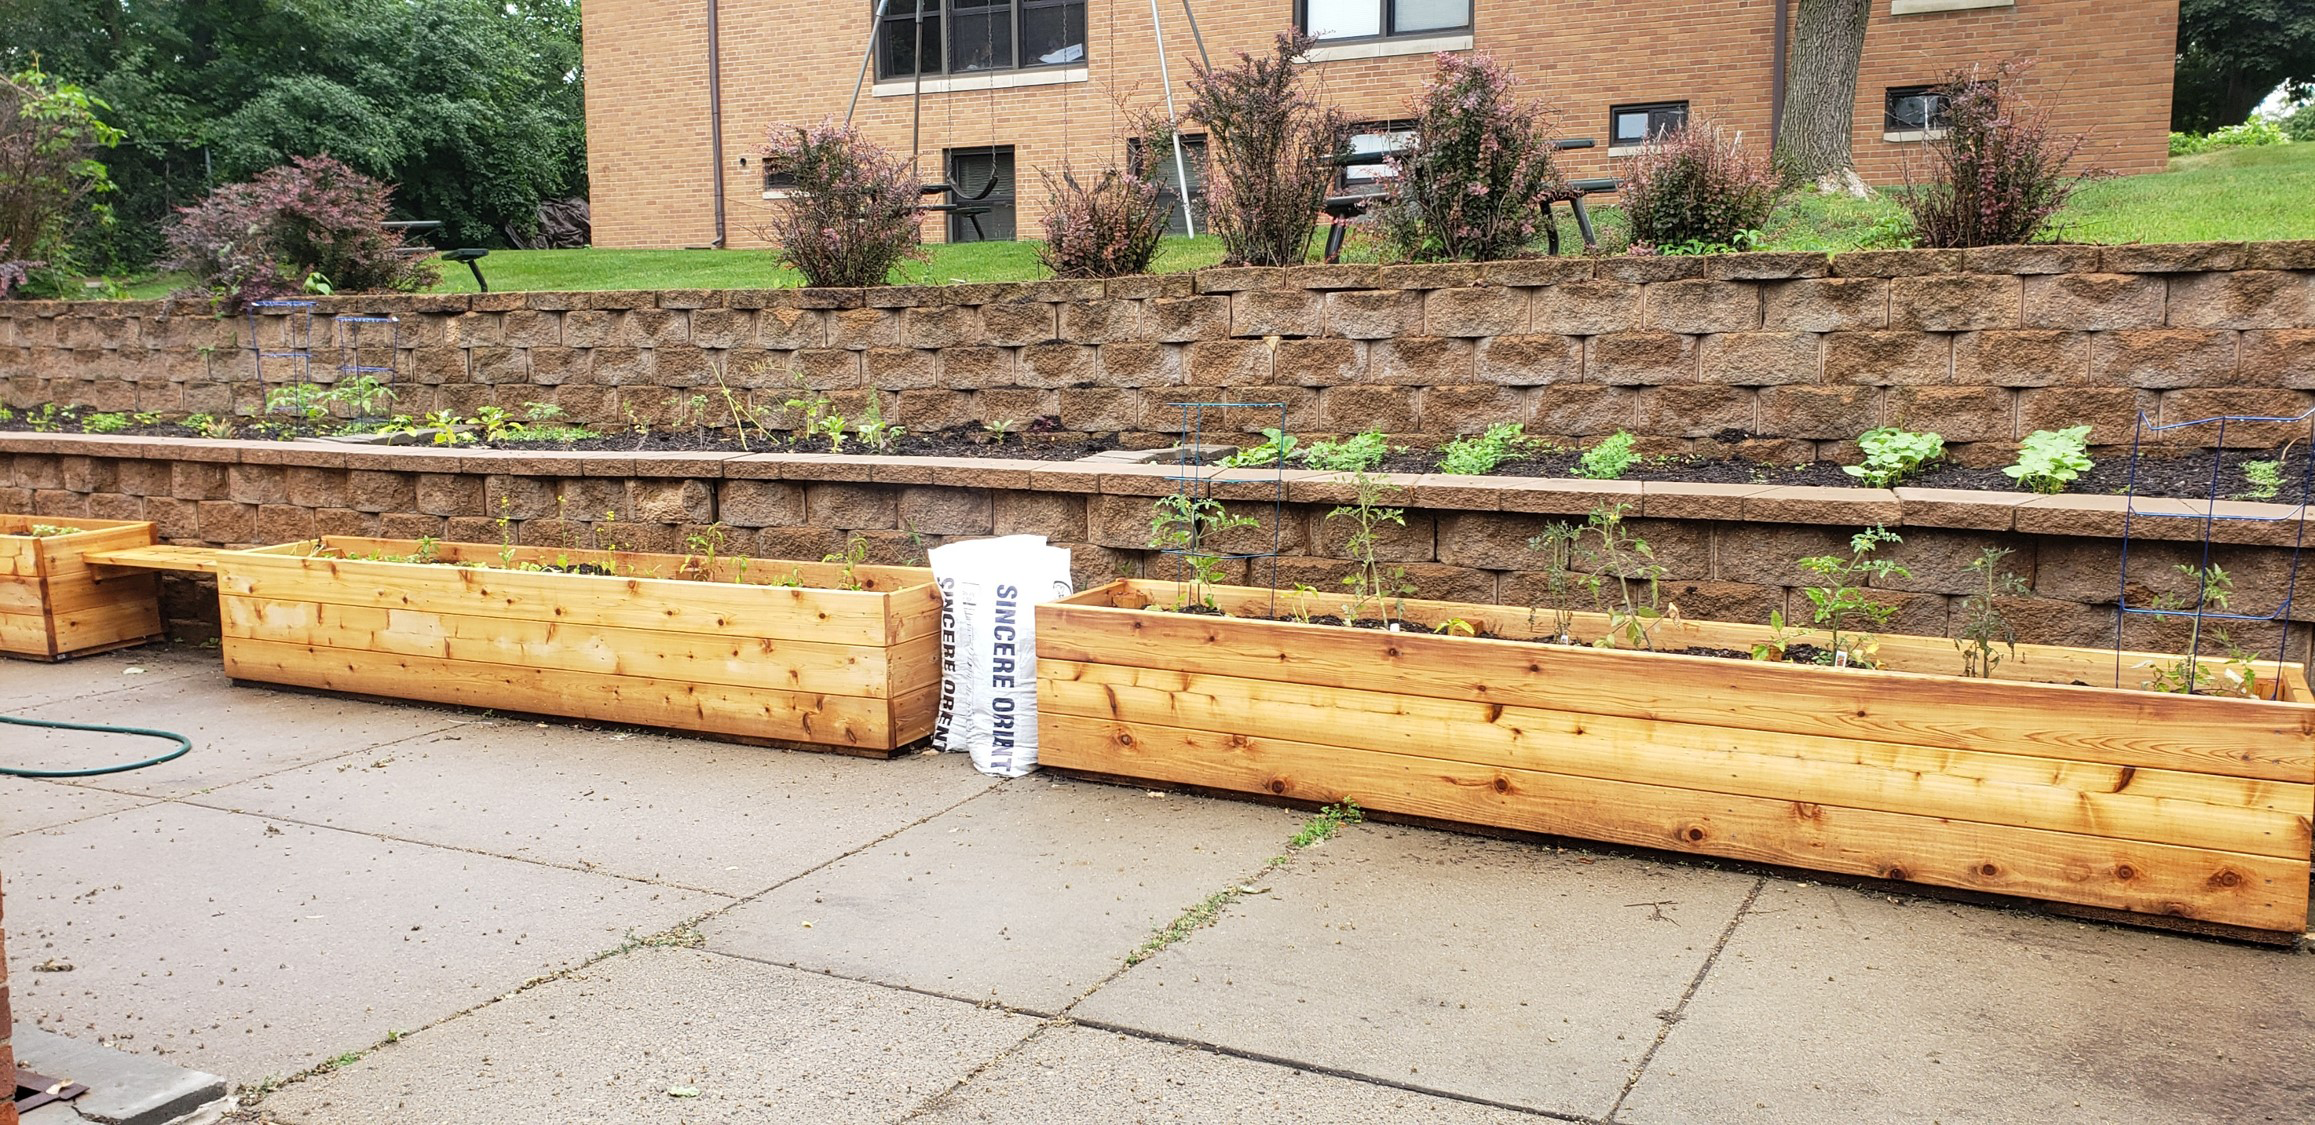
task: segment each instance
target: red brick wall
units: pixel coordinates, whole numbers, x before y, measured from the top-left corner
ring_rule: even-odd
[[[2093,132],[2096,163],[2125,174],[2164,168],[2177,0],[2022,0],[2011,6],[1898,17],[1876,0],[1860,78],[1855,145],[1861,173],[1877,183],[1900,182],[1906,146],[1882,139],[1883,90],[1937,81],[1950,69],[2027,54],[2041,58],[2030,92],[2054,107],[2057,128]],[[1608,140],[1608,107],[1634,101],[1680,100],[1766,144],[1773,70],[1773,0],[1680,0],[1643,4],[1590,0],[1511,6],[1476,0],[1474,46],[1505,63],[1557,113],[1559,134]],[[596,0],[585,7],[590,155],[597,246],[697,246],[712,237],[703,0]],[[1043,195],[1036,169],[1123,159],[1124,105],[1157,106],[1163,96],[1147,5],[1134,0],[1088,0],[1088,79],[1075,83],[924,95],[920,126],[926,178],[937,177],[944,148],[1008,144],[1016,147],[1022,237],[1036,237]],[[748,231],[764,214],[754,153],[772,123],[843,116],[867,37],[870,8],[791,0],[726,0],[720,5],[729,226],[732,245],[758,244]],[[1359,119],[1398,118],[1432,61],[1421,54],[1321,62],[1312,70],[1327,99]],[[1291,19],[1291,0],[1208,0],[1198,11],[1209,52],[1220,61],[1236,50],[1260,50]],[[912,98],[862,92],[857,120],[874,138],[902,153],[910,149]],[[1177,103],[1197,53],[1176,6],[1161,5]],[[1570,155],[1577,175],[1612,174],[1612,162],[1603,149]]]

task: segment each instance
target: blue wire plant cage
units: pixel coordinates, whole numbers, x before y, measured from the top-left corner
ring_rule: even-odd
[[[1207,439],[1213,431],[1242,435],[1245,427],[1233,424],[1258,411],[1263,420],[1274,418],[1275,433],[1285,433],[1286,405],[1282,402],[1184,402],[1171,404],[1180,411],[1179,441],[1171,477],[1175,492],[1160,503],[1160,534],[1151,545],[1172,560],[1173,581],[1187,585],[1215,584],[1215,568],[1242,561],[1249,567],[1243,583],[1252,585],[1261,560],[1270,560],[1268,584],[1275,602],[1283,514],[1285,450],[1279,449],[1269,464],[1239,466],[1226,498],[1218,493],[1214,467],[1202,459],[1215,448]],[[1247,508],[1267,503],[1268,519],[1246,515]],[[1246,470],[1269,471],[1268,480],[1247,480]],[[1248,499],[1248,487],[1266,493],[1266,499]],[[1267,549],[1258,542],[1266,530]],[[1222,543],[1240,544],[1236,550]]]
[[[2151,687],[2192,694],[2260,695],[2256,671],[2263,665],[2274,669],[2266,684],[2278,684],[2292,656],[2296,583],[2304,542],[2304,515],[2315,486],[2315,410],[2292,417],[2229,415],[2163,424],[2139,413],[2134,430],[2124,497],[2115,636],[2115,687]],[[2264,574],[2263,591],[2237,590],[2220,556],[2236,544],[2288,550],[2282,575]],[[2150,456],[2169,466],[2188,465],[2185,477],[2172,473],[2168,484],[2149,481],[2145,472]],[[2177,652],[2176,664],[2129,663],[2132,648]],[[2133,633],[2154,635],[2152,645],[2127,644]],[[2161,546],[2159,562],[2145,561],[2154,543]]]

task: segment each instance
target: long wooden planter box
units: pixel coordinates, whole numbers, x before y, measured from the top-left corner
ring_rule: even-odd
[[[2114,651],[2022,645],[1993,680],[1963,678],[1950,640],[1884,637],[1881,671],[1829,668],[1435,635],[1424,628],[1457,617],[1500,637],[1539,636],[1524,608],[1410,601],[1408,630],[1396,633],[1264,619],[1293,595],[1218,587],[1225,618],[1148,609],[1176,604],[1173,583],[1123,580],[1038,608],[1040,762],[1060,769],[1364,806],[1394,813],[2024,897],[2278,933],[2297,933],[2308,924],[2311,818],[2315,818],[2315,703],[2301,666],[2284,665],[2279,701],[2230,699],[2076,685],[2114,682]],[[1659,630],[1656,646],[1746,649],[1764,628],[1679,621]],[[1584,614],[1576,635],[1597,636],[1605,622]]]
[[[503,569],[505,548],[489,545],[332,537],[315,542],[220,554],[216,559],[226,671],[235,679],[679,729],[882,756],[930,735],[939,699],[939,598],[929,569],[860,565],[861,590],[840,589],[841,566],[773,560],[717,561],[715,582],[675,578],[698,570],[696,559],[647,553],[515,548],[514,563],[607,567],[610,575]],[[424,551],[436,559],[473,565],[380,560]]]
[[[153,523],[42,516],[0,515],[0,653],[49,660],[113,649],[149,640],[162,634],[154,575],[91,568],[87,554],[151,545],[155,542]],[[35,537],[27,533],[35,524],[75,528],[73,533]]]

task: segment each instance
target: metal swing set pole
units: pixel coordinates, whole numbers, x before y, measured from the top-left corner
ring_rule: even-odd
[[[1189,237],[1196,238],[1195,221],[1190,202],[1184,154],[1166,56],[1165,40],[1158,0],[1150,0],[1153,28],[1157,43],[1162,85],[1164,89],[1169,121],[1174,163],[1176,167],[1178,196],[1181,204],[1186,233]],[[1195,16],[1191,16],[1192,28],[1195,35]],[[1186,0],[1183,7],[1186,14],[1190,11]]]

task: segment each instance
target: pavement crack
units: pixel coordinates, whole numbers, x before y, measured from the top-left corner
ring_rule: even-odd
[[[1070,1024],[1147,1041],[1186,1047],[1221,1056],[1239,1059],[1452,1101],[1502,1110],[1542,1119],[1598,1125],[1601,1119],[1494,1100],[1470,1094],[1287,1057],[1279,1056],[1082,1017],[1066,1017]]]
[[[1676,1025],[1684,1018],[1685,1010],[1715,965],[1741,923],[1749,914],[1767,882],[1766,876],[1760,876],[1755,882],[1722,930],[1713,946],[1673,1007],[1655,1014],[1662,1023],[1656,1035],[1628,1076],[1616,1100],[1601,1120],[1614,1123],[1622,1108]]]

